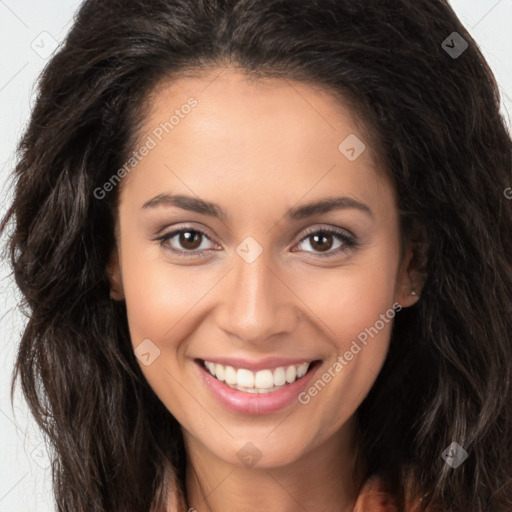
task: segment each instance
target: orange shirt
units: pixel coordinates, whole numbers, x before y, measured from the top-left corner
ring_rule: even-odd
[[[382,481],[377,477],[371,477],[364,483],[355,505],[353,512],[398,512],[398,508],[394,499],[390,494],[385,491]]]
[[[395,500],[390,494],[386,492],[383,483],[380,478],[375,476],[368,479],[363,485],[354,507],[353,512],[399,512]],[[182,494],[178,489],[177,483],[174,481],[170,487],[170,496],[171,510],[161,512],[188,512],[189,509]]]

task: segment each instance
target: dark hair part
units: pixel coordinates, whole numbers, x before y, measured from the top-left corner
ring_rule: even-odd
[[[416,264],[425,271],[426,280],[419,303],[396,316],[388,358],[371,391],[356,412],[368,474],[380,474],[399,498],[402,508],[408,511],[420,497],[422,510],[511,512],[512,506],[512,263],[512,202],[504,197],[504,189],[511,185],[511,141],[499,112],[499,97],[495,79],[477,46],[445,0],[322,0],[88,0],[82,5],[67,39],[40,76],[37,102],[17,152],[15,198],[0,228],[4,231],[10,218],[16,221],[8,243],[15,279],[30,313],[13,373],[12,393],[17,379],[36,419],[54,447],[53,478],[58,511],[82,512],[156,510],[165,503],[165,474],[171,467],[181,483],[184,479],[184,448],[179,426],[145,381],[131,349],[125,305],[110,300],[106,266],[115,241],[112,214],[116,193],[98,201],[92,192],[103,185],[124,162],[134,147],[146,109],[148,96],[160,82],[189,70],[231,65],[253,76],[279,76],[322,86],[340,95],[365,122],[380,159],[391,176],[397,193],[403,233],[411,240],[413,225],[420,225],[425,236],[416,240]],[[454,440],[470,454],[460,467],[451,470],[440,454]],[[440,45],[454,31],[470,43],[466,51],[455,60]]]

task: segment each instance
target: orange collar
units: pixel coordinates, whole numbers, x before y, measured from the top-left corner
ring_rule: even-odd
[[[398,512],[398,507],[393,497],[385,489],[383,481],[378,476],[374,476],[367,479],[363,485],[356,502],[353,512]],[[182,493],[180,492],[177,480],[173,477],[169,490],[169,506],[172,507],[165,512],[187,512],[187,506]]]
[[[366,480],[357,499],[353,512],[398,512],[398,507],[393,496],[386,491],[382,480],[378,476],[373,476]]]
[[[374,476],[367,479],[362,487],[354,507],[354,512],[398,512],[398,507],[393,496],[386,491],[383,481],[378,476]],[[177,482],[174,478],[170,485],[169,494],[169,505],[171,508],[164,512],[187,512],[188,510],[185,500]]]

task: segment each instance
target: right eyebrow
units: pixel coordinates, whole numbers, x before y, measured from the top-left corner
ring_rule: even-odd
[[[197,212],[197,213],[214,217],[226,219],[228,214],[218,205],[192,196],[181,195],[159,194],[143,204],[142,209],[154,208],[160,206],[174,206],[185,210]]]

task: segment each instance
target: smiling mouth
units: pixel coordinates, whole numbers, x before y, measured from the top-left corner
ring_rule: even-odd
[[[261,394],[274,392],[303,378],[314,367],[321,361],[312,361],[299,364],[259,370],[254,372],[244,368],[237,369],[232,366],[225,365],[203,360],[199,360],[203,367],[215,378],[229,387],[241,391],[249,393],[257,393]]]

